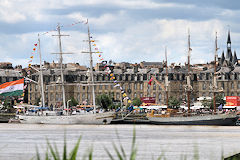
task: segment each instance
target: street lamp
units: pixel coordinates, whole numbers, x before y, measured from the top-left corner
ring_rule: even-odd
[[[68,100],[67,103],[67,115],[69,115],[69,102],[72,100]]]

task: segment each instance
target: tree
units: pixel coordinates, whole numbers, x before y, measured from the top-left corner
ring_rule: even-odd
[[[132,105],[136,106],[140,106],[142,104],[142,100],[141,102],[140,98],[135,97],[132,102]]]
[[[212,102],[211,101],[206,99],[205,97],[203,101],[202,100],[202,105],[205,107],[209,107],[210,108],[212,104]]]
[[[169,97],[168,104],[170,108],[178,108],[180,106],[181,102],[180,100],[179,100],[175,97],[171,97],[173,96]]]
[[[223,106],[225,104],[224,97],[222,95],[218,94],[215,96],[216,104],[216,108],[218,108],[218,106],[222,104]],[[210,107],[210,109],[214,109],[213,99],[212,99]]]
[[[78,105],[78,101],[73,97],[71,97],[71,100],[69,104],[70,106],[74,106]]]
[[[10,102],[11,104],[10,99],[6,98],[3,103],[3,105],[5,109],[9,109],[10,107]]]
[[[224,97],[223,95],[219,94],[217,94],[216,97],[216,103],[219,107],[220,104],[224,105],[225,104]]]
[[[111,108],[113,104],[112,100],[109,95],[103,94],[99,95],[96,97],[96,104],[100,106],[105,109]]]
[[[40,98],[37,98],[35,101],[34,105],[35,105],[39,106],[40,100]]]

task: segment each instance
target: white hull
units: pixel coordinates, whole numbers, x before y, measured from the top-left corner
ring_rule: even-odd
[[[19,119],[21,123],[30,124],[109,124],[113,118],[113,113],[111,112],[104,112],[106,113],[92,114],[75,115],[67,116],[35,116],[19,115]]]

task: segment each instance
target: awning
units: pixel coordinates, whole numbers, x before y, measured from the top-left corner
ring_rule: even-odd
[[[140,106],[140,108],[145,109],[166,109],[168,107],[166,106]]]
[[[34,105],[30,105],[24,104],[19,106],[30,108],[38,108],[39,106]]]
[[[224,109],[234,109],[240,106],[223,106]]]
[[[21,108],[21,109],[25,107],[19,106],[13,106],[13,108],[19,108],[17,109]]]
[[[37,107],[37,109],[48,109],[48,107]]]
[[[207,100],[211,100],[213,98],[209,97],[200,97],[196,99],[200,101],[201,101],[205,99]]]

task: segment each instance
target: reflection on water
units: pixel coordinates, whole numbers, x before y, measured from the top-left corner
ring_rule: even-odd
[[[68,150],[72,149],[80,135],[83,135],[78,154],[82,157],[86,150],[92,146],[93,146],[93,155],[94,159],[109,159],[104,149],[106,147],[114,153],[112,145],[112,142],[119,143],[116,134],[116,129],[119,135],[121,143],[129,155],[134,125],[46,125],[12,124],[0,124],[0,159],[19,159],[24,160],[33,158],[36,153],[36,145],[39,149],[39,151],[43,156],[46,149],[46,138],[55,143],[62,152],[64,131],[66,130]],[[199,156],[201,160],[211,159],[213,160],[221,158],[221,154],[226,156],[240,151],[240,128],[236,126],[222,126],[218,127],[212,126],[171,126],[149,125],[136,125],[137,154],[137,159],[155,159],[163,153],[167,159],[179,159],[186,155],[188,159],[192,159],[194,154],[194,150],[198,149]]]

